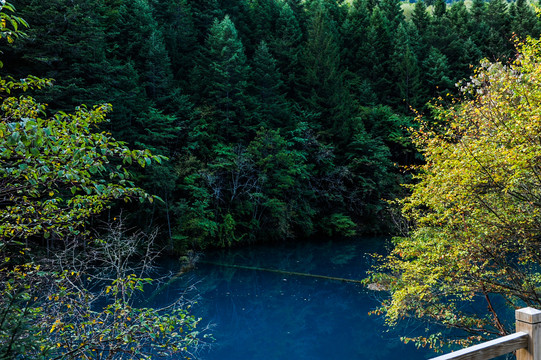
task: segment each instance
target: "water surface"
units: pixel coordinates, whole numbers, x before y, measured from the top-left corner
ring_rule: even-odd
[[[275,269],[291,272],[313,274],[357,280],[363,279],[367,270],[373,262],[368,253],[385,251],[385,239],[358,239],[349,241],[257,246],[249,248],[217,251],[206,254],[193,271],[183,276],[163,290],[155,301],[166,302],[179,296],[187,285],[195,284],[199,298],[193,309],[196,315],[202,317],[204,322],[212,325],[211,331],[215,340],[211,349],[200,354],[200,358],[206,360],[263,360],[394,359],[407,360],[430,358],[434,353],[399,342],[399,336],[422,332],[423,325],[410,323],[407,328],[393,329],[385,327],[382,317],[367,314],[378,306],[378,300],[386,294],[367,290],[361,284],[293,274],[272,272],[264,269]],[[251,267],[259,269],[245,269],[231,266]],[[171,270],[179,266],[175,261]]]

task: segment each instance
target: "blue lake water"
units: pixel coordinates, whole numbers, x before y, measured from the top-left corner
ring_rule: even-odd
[[[431,358],[434,354],[429,350],[416,348],[411,344],[403,344],[399,339],[401,335],[422,334],[425,325],[412,323],[396,329],[385,327],[383,317],[367,314],[378,306],[378,300],[386,294],[367,290],[360,284],[299,275],[230,267],[232,265],[270,269],[362,280],[373,261],[368,253],[385,251],[385,239],[357,239],[349,241],[257,246],[248,248],[216,251],[205,254],[194,270],[182,276],[163,289],[155,298],[156,305],[164,304],[180,296],[188,285],[195,285],[196,290],[185,295],[189,297],[198,297],[197,302],[193,307],[194,314],[203,318],[204,324],[210,324],[214,340],[211,348],[197,355],[204,360],[260,360],[398,359],[402,360]],[[175,261],[167,266],[173,273],[179,266]]]

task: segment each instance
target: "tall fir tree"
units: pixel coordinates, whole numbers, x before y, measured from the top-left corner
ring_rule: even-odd
[[[366,0],[354,0],[349,8],[347,16],[340,30],[342,35],[342,41],[341,45],[342,51],[342,62],[343,66],[359,76],[367,76],[370,71],[371,64],[366,60],[365,55],[369,50],[369,45],[366,36],[370,23],[370,13],[368,10]]]
[[[303,35],[301,27],[295,14],[288,3],[284,3],[279,13],[276,24],[276,31],[270,43],[270,47],[273,54],[277,61],[278,67],[283,76],[287,94],[290,99],[295,97],[298,84],[302,69],[300,65],[300,54],[302,49],[303,39]]]
[[[372,70],[373,65],[370,60],[366,55],[371,52],[371,45],[366,37],[370,23],[370,13],[368,9],[366,0],[354,0],[349,9],[346,19],[340,28],[342,41],[341,45],[342,51],[342,65],[346,72],[348,86],[352,95],[356,101],[363,105],[371,104],[375,102],[375,98],[370,83],[368,79]]]
[[[264,41],[269,44],[272,39],[273,35],[276,31],[276,22],[279,17],[282,4],[274,0],[252,0],[250,8],[251,22],[254,26],[252,30],[253,38],[259,41]]]
[[[421,105],[422,91],[420,76],[420,69],[417,57],[411,44],[411,40],[410,31],[407,27],[414,26],[403,23],[399,25],[394,44],[393,63],[394,82],[397,86],[396,96],[391,101],[396,109],[404,113],[408,112],[410,107],[417,108]]]
[[[381,0],[379,6],[384,16],[386,17],[389,28],[393,33],[397,30],[399,25],[404,21],[404,15],[403,11],[401,7],[401,0]]]
[[[488,41],[485,48],[485,54],[491,59],[504,61],[510,57],[513,51],[514,46],[511,40],[510,21],[510,17],[508,13],[508,8],[507,1],[503,0],[491,0],[488,4],[484,15],[486,23],[489,26]]]
[[[319,2],[316,8],[314,8],[308,32],[308,39],[302,55],[301,63],[305,72],[301,82],[300,95],[303,104],[307,109],[319,113],[317,128],[326,140],[337,140],[345,136],[345,128],[351,115],[351,102],[345,86],[340,61],[340,54],[337,30],[334,26],[334,21],[328,18],[323,2]]]
[[[198,43],[203,44],[206,40],[209,31],[214,22],[215,19],[219,18],[223,18],[224,15],[222,10],[219,5],[218,0],[207,0],[203,1],[197,0],[188,0],[188,4],[191,6],[197,37]]]
[[[251,122],[258,128],[262,127],[270,129],[279,129],[294,125],[289,123],[289,113],[284,90],[284,86],[276,61],[272,56],[266,43],[262,41],[256,50],[252,63],[252,80],[254,104],[255,108],[251,116],[255,119]]]
[[[229,16],[235,25],[239,38],[243,44],[246,53],[251,55],[260,40],[256,38],[257,34],[253,30],[258,25],[252,23],[250,0],[218,0],[220,8],[224,14]]]
[[[441,18],[446,14],[447,10],[447,5],[445,0],[435,0],[433,13],[435,18]]]
[[[425,73],[426,84],[431,96],[436,96],[449,91],[454,85],[453,81],[451,79],[451,73],[447,58],[447,57],[436,48],[432,47],[426,60],[424,61],[423,66]]]
[[[380,103],[384,104],[388,104],[392,91],[391,67],[392,45],[392,33],[387,19],[377,6],[372,12],[370,20],[370,26],[367,35],[371,51],[367,54],[369,61],[373,66],[370,76],[372,87]]]
[[[218,140],[225,142],[238,142],[250,136],[251,124],[247,123],[248,119],[247,106],[251,105],[247,92],[250,68],[244,51],[244,47],[233,22],[228,15],[222,21],[216,19],[210,30],[202,63],[204,76],[203,101],[212,111],[212,119],[218,132]]]
[[[167,53],[169,55],[174,81],[185,89],[189,89],[189,75],[192,71],[195,65],[195,59],[200,47],[197,38],[197,31],[192,7],[189,0],[167,0],[165,3],[160,0],[153,0],[154,17],[159,24],[159,28],[163,36]]]
[[[524,38],[528,35],[535,36],[539,36],[541,31],[541,26],[538,18],[535,14],[535,12],[532,7],[527,0],[517,0],[510,5],[511,28],[513,32],[519,36],[520,38]]]
[[[414,9],[412,15],[412,23],[416,26],[419,33],[422,34],[427,31],[427,29],[431,21],[429,14],[424,0],[420,0],[415,2]]]

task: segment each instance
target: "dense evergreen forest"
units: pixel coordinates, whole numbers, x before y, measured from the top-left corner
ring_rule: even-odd
[[[501,0],[446,3],[442,0],[409,4],[394,0],[59,0],[20,0],[15,3],[19,15],[29,23],[28,36],[3,49],[4,72],[18,79],[30,74],[55,80],[55,85],[38,92],[35,97],[53,110],[68,110],[79,104],[111,103],[113,108],[103,128],[132,147],[149,150],[170,160],[136,171],[138,185],[163,199],[134,212],[137,223],[149,228],[159,226],[172,249],[265,240],[301,238],[318,234],[337,236],[390,231],[391,224],[385,200],[401,196],[400,184],[409,181],[403,167],[420,162],[407,132],[416,112],[430,117],[429,100],[454,94],[457,82],[472,75],[472,67],[483,58],[506,61],[515,57],[513,39],[541,33],[541,23],[530,4],[524,0],[509,2]]]
[[[467,337],[448,341],[442,333],[403,338],[436,348],[450,342],[461,345],[509,333],[503,312],[491,306],[496,295],[512,307],[541,306],[541,236],[541,146],[541,41],[526,36],[540,36],[541,24],[530,2],[515,0],[402,3],[396,0],[21,0],[14,4],[0,2],[0,97],[0,358],[60,359],[174,356],[190,358],[208,343],[207,330],[180,299],[162,309],[139,307],[140,292],[152,285],[152,265],[164,244],[172,251],[273,240],[393,232],[393,219],[403,216],[414,224],[369,274],[365,281],[390,293],[375,312],[385,315],[389,325],[409,316],[466,331]],[[489,315],[469,313],[458,303],[485,300]],[[387,206],[394,198],[397,210]]]

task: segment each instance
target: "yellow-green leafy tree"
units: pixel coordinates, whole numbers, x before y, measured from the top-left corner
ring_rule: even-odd
[[[469,83],[462,86],[463,99],[444,106],[435,106],[436,122],[425,123],[413,134],[415,142],[427,161],[420,167],[410,196],[400,202],[404,214],[414,225],[408,236],[395,239],[394,250],[380,262],[367,281],[378,283],[390,291],[391,297],[383,302],[379,310],[384,313],[389,324],[394,324],[403,318],[414,317],[465,331],[465,336],[450,338],[440,332],[432,331],[413,338],[419,344],[438,348],[444,343],[467,344],[513,331],[513,325],[504,321],[512,309],[525,306],[541,307],[541,40],[529,39],[517,46],[517,59],[511,64],[482,62]],[[468,311],[467,303],[482,304],[477,309],[489,309],[485,312]],[[495,302],[509,305],[503,308],[495,306]]]

